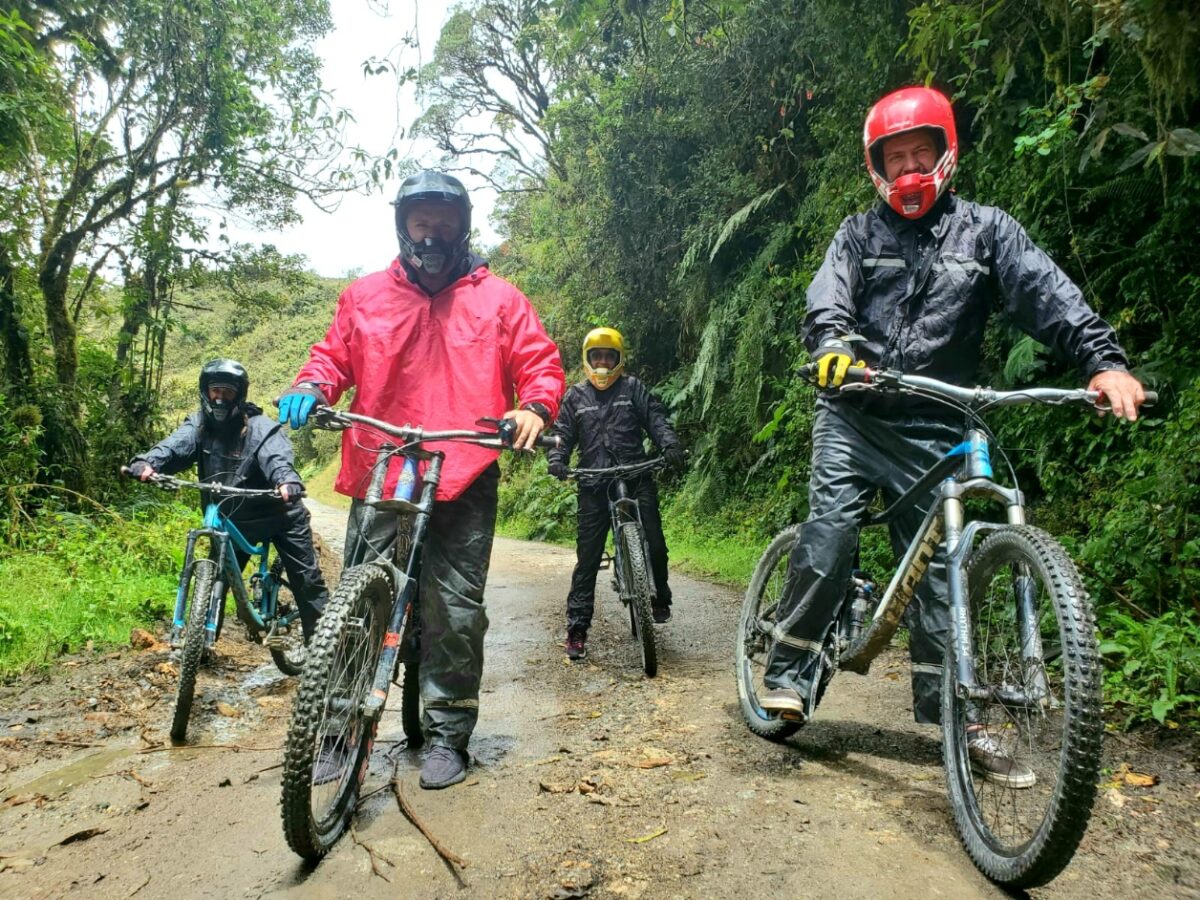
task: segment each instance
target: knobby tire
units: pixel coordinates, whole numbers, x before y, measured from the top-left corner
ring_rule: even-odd
[[[188,581],[187,618],[180,661],[180,672],[175,706],[170,733],[171,741],[180,742],[185,740],[193,702],[196,683],[206,644],[206,625],[209,606],[211,601],[216,573],[216,563],[209,559],[199,559],[194,562]]]
[[[651,586],[641,529],[636,523],[630,523],[621,527],[620,538],[624,544],[624,557],[626,562],[628,582],[625,587],[629,593],[629,609],[635,638],[639,644],[644,672],[649,677],[655,677],[658,669],[651,598]]]
[[[308,660],[301,676],[285,746],[281,806],[285,836],[291,849],[310,861],[322,858],[342,835],[351,820],[368,764],[377,724],[363,720],[362,702],[370,688],[382,646],[386,620],[393,599],[391,578],[381,566],[366,564],[346,570],[327,606],[309,643]],[[312,783],[322,737],[335,732],[325,730],[330,708],[339,705],[348,724],[341,731],[346,740],[344,762],[324,808],[314,812],[314,788],[323,794],[327,786]]]

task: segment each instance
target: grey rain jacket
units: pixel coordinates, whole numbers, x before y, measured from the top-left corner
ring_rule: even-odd
[[[587,380],[571,386],[565,395],[551,433],[560,438],[560,445],[548,451],[548,461],[569,465],[572,449],[579,447],[579,468],[602,468],[639,462],[648,458],[643,444],[643,429],[662,452],[681,443],[669,423],[666,408],[636,377],[624,373],[611,387],[603,391],[598,390]]]
[[[807,293],[808,307],[802,335],[809,350],[848,338],[856,357],[872,367],[891,368],[967,385],[976,379],[986,322],[994,304],[1021,330],[1077,364],[1087,377],[1106,369],[1125,369],[1128,363],[1111,327],[1088,306],[1080,290],[1012,217],[998,208],[984,206],[946,194],[929,214],[916,222],[902,218],[884,204],[843,220]]]
[[[203,415],[198,411],[192,414],[170,435],[154,447],[133,459],[145,461],[161,474],[175,474],[196,465],[199,481],[215,481],[226,485],[252,489],[271,489],[285,483],[303,483],[294,468],[292,447],[280,424],[262,414],[260,407],[246,403],[245,430],[216,433],[202,429]],[[280,498],[248,498],[227,505],[231,518],[240,521],[286,515],[288,507]]]

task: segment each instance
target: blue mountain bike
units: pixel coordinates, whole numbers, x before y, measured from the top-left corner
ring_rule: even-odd
[[[1025,501],[1010,465],[1011,488],[995,482],[988,440],[995,441],[980,414],[995,407],[1028,404],[1099,406],[1101,398],[1094,392],[1037,387],[1014,391],[959,387],[930,378],[883,370],[851,369],[841,391],[905,395],[940,401],[967,419],[963,440],[887,508],[867,518],[863,526],[882,526],[935,494],[927,514],[884,592],[878,594],[866,578],[853,578],[824,640],[817,683],[804,717],[808,720],[837,669],[864,674],[892,639],[937,548],[945,549],[951,625],[942,674],[942,737],[948,790],[957,831],[972,861],[990,879],[1008,888],[1030,888],[1047,883],[1069,863],[1088,825],[1101,765],[1101,669],[1091,603],[1078,571],[1059,541],[1026,522]],[[744,600],[735,651],[738,692],[743,717],[754,734],[780,741],[801,728],[801,722],[768,712],[759,704],[766,659],[775,636],[776,611],[785,589],[789,558],[805,527],[799,524],[781,532],[761,557]],[[973,765],[969,744],[980,734],[1032,775],[1032,779],[999,779]],[[991,518],[964,504],[968,497],[985,499],[1004,506],[1004,516]],[[811,380],[814,366],[801,370]]]
[[[170,641],[173,648],[181,648],[179,681],[170,736],[176,743],[185,740],[193,702],[197,675],[202,664],[223,628],[226,592],[232,590],[239,620],[245,625],[249,641],[266,645],[278,669],[290,677],[301,673],[307,655],[295,603],[279,603],[279,588],[288,586],[280,557],[270,561],[270,542],[251,545],[221,508],[226,504],[247,498],[280,497],[276,490],[236,488],[216,483],[190,482],[159,474],[148,480],[164,490],[199,489],[205,503],[203,527],[189,531],[174,609]],[[237,559],[237,550],[257,562],[247,586]],[[207,541],[207,554],[197,554],[197,543]]]

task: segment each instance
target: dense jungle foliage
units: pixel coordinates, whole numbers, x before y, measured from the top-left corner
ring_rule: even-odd
[[[1164,400],[1134,427],[1061,409],[1002,411],[992,419],[1035,506],[1035,520],[1069,542],[1099,608],[1115,721],[1197,725],[1200,667],[1200,272],[1194,248],[1200,207],[1200,26],[1183,0],[929,2],[832,0],[469,0],[456,9],[422,68],[395,67],[421,91],[412,133],[434,140],[451,167],[472,170],[503,190],[493,266],[532,296],[572,368],[583,334],[597,323],[619,327],[632,345],[632,365],[670,405],[693,454],[690,472],[672,486],[667,524],[680,543],[729,559],[726,575],[738,575],[774,530],[805,515],[812,391],[793,376],[807,356],[799,338],[805,291],[841,218],[875,201],[861,161],[864,112],[887,89],[930,82],[954,98],[962,153],[956,188],[964,197],[1007,209],[1052,254],[1117,330],[1139,374]],[[268,223],[288,220],[297,192],[322,196],[389,173],[394,160],[363,161],[356,172],[308,166],[336,150],[338,113],[325,105],[310,41],[328,27],[327,7],[318,0],[202,2],[18,3],[0,18],[0,318],[5,367],[0,462],[1,564],[23,559],[52,515],[93,515],[82,495],[123,510],[129,502],[109,480],[112,464],[162,431],[159,411],[186,396],[186,366],[231,338],[284,381],[337,290],[300,275],[298,261],[249,247],[202,253],[196,203],[237,208]],[[503,510],[510,527],[560,539],[569,534],[574,499],[536,464],[510,465]],[[997,385],[1079,382],[1070,365],[996,320],[980,380]],[[254,342],[255,322],[288,309],[286,333],[273,349]],[[302,456],[317,461],[331,450],[300,436]],[[886,550],[869,542],[869,556],[882,571]],[[212,313],[234,302],[249,318]]]

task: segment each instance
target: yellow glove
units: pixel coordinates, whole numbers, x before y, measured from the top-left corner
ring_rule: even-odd
[[[865,362],[861,361],[855,363],[851,352],[844,344],[835,344],[818,348],[813,357],[817,365],[818,385],[823,388],[832,387],[836,388],[841,386],[850,367],[859,368],[865,368]]]

